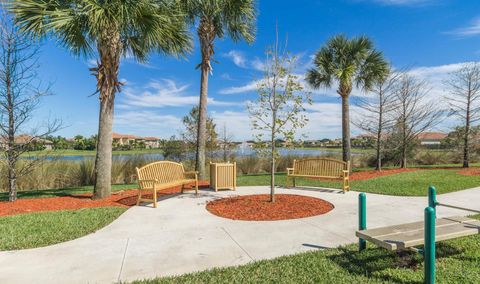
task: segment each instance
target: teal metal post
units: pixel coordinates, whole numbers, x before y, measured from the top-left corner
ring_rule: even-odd
[[[428,206],[434,209],[435,209],[437,204],[436,193],[436,188],[434,186],[430,186],[428,190],[428,202],[429,202]]]
[[[360,193],[359,196],[359,230],[365,230],[366,228],[366,194],[364,193]],[[363,238],[359,238],[359,251],[365,250],[366,248],[366,242]]]
[[[426,284],[435,284],[435,209],[431,207],[425,208],[425,212],[424,244],[424,280]]]

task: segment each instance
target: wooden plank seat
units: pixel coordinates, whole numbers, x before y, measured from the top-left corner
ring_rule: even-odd
[[[295,160],[293,162],[293,168],[287,168],[287,177],[286,182],[288,187],[290,179],[292,182],[294,188],[296,185],[295,178],[311,178],[334,179],[343,180],[343,186],[342,188],[344,193],[350,189],[349,177],[350,169],[350,162],[346,162],[339,160],[328,158],[305,158],[307,159]]]
[[[373,243],[378,246],[392,251],[404,249],[417,246],[424,244],[424,222],[422,221],[410,223],[365,230],[356,231],[356,236],[365,240]],[[435,239],[437,242],[466,236],[474,235],[480,233],[480,220],[459,216],[442,218],[436,220],[436,235]]]
[[[185,186],[194,183],[195,185],[195,194],[198,194],[198,173],[194,171],[189,172],[185,172],[183,164],[169,161],[161,161],[152,163],[136,169],[139,187],[137,206],[142,202],[153,202],[154,207],[157,208],[157,192],[166,189],[179,186],[182,186],[182,193],[184,192]],[[143,198],[141,194],[146,192],[153,195],[152,199]]]

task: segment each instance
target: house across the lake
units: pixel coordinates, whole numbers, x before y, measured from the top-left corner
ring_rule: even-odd
[[[440,145],[442,140],[446,138],[447,136],[447,134],[442,132],[422,132],[424,133],[420,133],[417,138],[420,142],[421,145],[429,146],[432,145]]]
[[[29,144],[32,148],[32,150],[52,150],[53,148],[53,142],[49,140],[38,137],[31,136],[26,134],[21,134],[17,136],[16,135],[14,141],[17,146],[21,145],[25,145]],[[1,140],[0,144],[0,148],[5,149],[7,148],[7,141],[6,137]],[[35,146],[40,146],[39,148]]]
[[[145,137],[137,136],[129,134],[125,134],[113,133],[112,137],[113,139],[113,143],[117,145],[122,146],[130,145],[138,143],[144,143],[146,148],[151,148],[151,149],[160,147],[160,138],[154,137]]]

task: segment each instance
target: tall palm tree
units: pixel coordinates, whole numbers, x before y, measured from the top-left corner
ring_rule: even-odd
[[[384,58],[381,52],[375,50],[371,41],[366,37],[360,37],[349,39],[342,35],[337,35],[329,40],[316,54],[314,60],[314,67],[307,71],[306,80],[310,86],[317,89],[321,87],[329,88],[338,83],[337,93],[341,96],[342,102],[342,149],[344,161],[350,161],[351,157],[350,132],[349,103],[349,97],[354,86],[367,91],[371,89],[375,83],[382,80],[388,75],[389,69],[389,65]]]
[[[99,94],[100,106],[97,151],[95,163],[95,177],[94,198],[102,198],[110,195],[111,191],[112,142],[112,130],[115,96],[120,90],[121,84],[118,79],[120,60],[127,55],[132,56],[141,62],[146,60],[149,53],[155,51],[165,54],[182,55],[188,51],[191,45],[187,26],[179,5],[174,5],[175,1],[137,0],[13,0],[9,9],[15,14],[15,20],[20,29],[38,38],[50,35],[57,38],[59,42],[76,56],[98,56],[97,66],[90,69],[97,80],[96,90]]]
[[[201,78],[198,127],[197,135],[196,168],[199,172],[200,178],[205,179],[205,174],[206,138],[208,79],[209,74],[212,70],[211,61],[214,54],[214,42],[216,38],[223,38],[226,34],[234,41],[244,40],[249,43],[253,42],[255,35],[256,8],[254,0],[184,0],[183,3],[192,23],[198,22],[197,32],[199,40],[201,52],[201,62],[198,66],[201,70]]]

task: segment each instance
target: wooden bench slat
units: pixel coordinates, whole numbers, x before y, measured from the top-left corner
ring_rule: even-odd
[[[168,161],[160,161],[158,162],[151,163],[140,168],[136,168],[137,176],[139,183],[139,190],[137,202],[137,206],[142,200],[146,200],[142,198],[142,190],[147,190],[152,191],[154,207],[157,207],[156,195],[157,197],[157,191],[177,186],[182,186],[182,194],[184,185],[195,183],[195,193],[198,194],[198,180],[195,173],[186,173],[182,164]]]
[[[339,160],[327,158],[308,158],[306,159],[298,160],[294,160],[292,169],[290,170],[287,169],[287,183],[289,179],[293,179],[293,183],[295,186],[295,178],[315,178],[338,179],[343,180],[343,192],[350,190],[349,179],[350,163]]]

